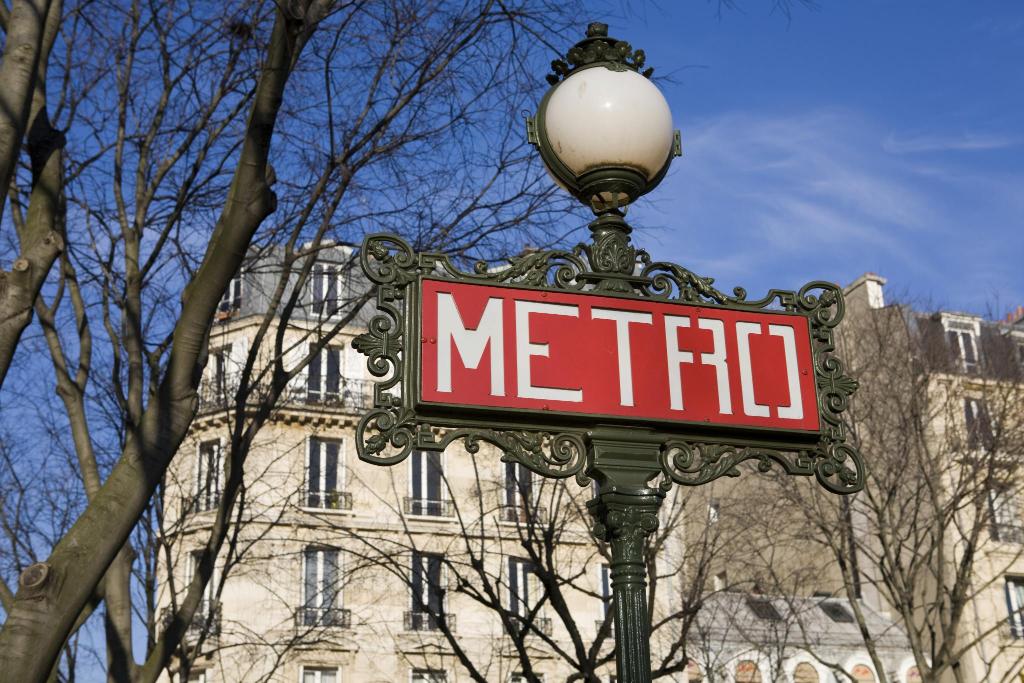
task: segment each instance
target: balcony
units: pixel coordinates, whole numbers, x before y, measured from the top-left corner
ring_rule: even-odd
[[[213,491],[205,491],[200,493],[194,493],[186,495],[182,497],[181,512],[182,517],[192,514],[210,511],[216,509],[219,503],[221,493]]]
[[[992,539],[1003,543],[1014,544],[1024,544],[1024,527],[1018,525],[1006,524],[992,524]]]
[[[351,493],[343,491],[305,491],[303,498],[304,503],[303,507],[327,510],[351,510],[353,506]]]
[[[406,631],[435,631],[440,630],[440,623],[442,619],[450,631],[454,632],[456,629],[456,620],[455,615],[451,614],[434,615],[433,613],[418,611],[406,611],[404,617],[404,626]]]
[[[527,617],[521,616],[518,621],[513,621],[513,627],[520,633],[524,635],[535,635],[539,633],[549,637],[552,635],[553,625],[551,618],[537,616],[532,619],[532,622],[527,623]]]
[[[452,501],[448,500],[440,500],[406,497],[403,501],[403,512],[408,515],[419,516],[449,518],[454,516],[454,505]]]
[[[221,617],[221,602],[210,600],[202,600],[196,610],[191,622],[187,627],[182,639],[185,644],[193,646],[203,635],[208,640],[216,638],[220,635]],[[169,606],[161,609],[160,620],[164,630],[168,628],[175,613]]]
[[[595,622],[595,628],[598,633],[604,626],[607,621],[608,634],[610,636],[614,635],[614,619],[610,614],[607,619],[597,620]]]
[[[547,520],[547,511],[545,507],[528,505],[502,505],[499,519],[504,522],[525,524],[530,522],[544,524]]]
[[[318,627],[351,628],[351,613],[350,609],[315,607],[301,607],[296,611],[295,622],[297,627]]]
[[[277,404],[281,407],[308,408],[313,407],[344,412],[361,412],[373,407],[373,389],[375,382],[368,380],[352,380],[342,379],[338,391],[311,391],[306,386],[294,387],[283,392]],[[199,412],[203,413],[229,409],[234,407],[236,381],[228,381],[219,383],[204,381],[199,388]],[[256,387],[247,400],[247,404],[255,406],[260,399],[263,387]]]

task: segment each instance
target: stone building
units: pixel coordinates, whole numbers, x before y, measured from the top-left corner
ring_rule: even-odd
[[[846,288],[849,321],[843,354],[864,363],[868,377],[877,366],[892,382],[881,376],[864,396],[898,411],[900,405],[911,405],[917,415],[902,423],[916,425],[921,433],[916,446],[908,439],[890,440],[895,422],[876,415],[864,423],[866,444],[908,443],[915,462],[905,464],[905,499],[919,496],[915,516],[926,519],[939,500],[946,510],[941,544],[919,535],[910,516],[892,514],[887,523],[907,530],[890,537],[919,538],[916,551],[932,574],[915,578],[911,573],[898,578],[919,591],[913,622],[941,631],[943,625],[955,631],[956,652],[951,656],[954,666],[939,677],[943,681],[1019,681],[1024,674],[1024,523],[1022,518],[1020,464],[1024,448],[1024,307],[998,320],[956,311],[923,312],[907,305],[887,305],[882,277],[868,272]],[[864,515],[858,523],[868,538],[861,545],[865,597],[880,609],[899,609],[882,579],[878,566],[888,552],[879,547],[878,511],[862,500]],[[917,394],[917,402],[890,401],[883,395],[903,392]],[[964,613],[955,620],[946,617],[958,602]],[[917,493],[912,490],[915,475],[921,480]],[[906,370],[902,379],[892,368],[900,366]],[[902,466],[886,458],[884,467]],[[915,459],[924,452],[924,468]],[[948,636],[935,638],[936,648]],[[877,447],[875,457],[887,458]],[[872,356],[889,358],[881,363]]]
[[[308,366],[293,377],[250,449],[226,541],[168,680],[218,681],[354,682],[561,681],[587,670],[598,681],[614,680],[607,552],[591,539],[585,505],[591,491],[571,481],[543,481],[484,447],[474,455],[454,446],[442,454],[415,452],[394,468],[375,467],[357,460],[354,440],[357,421],[372,406],[371,379],[351,341],[368,323],[370,313],[360,313],[319,350],[314,347],[360,290],[347,246],[323,250],[281,333],[279,355],[262,350],[251,358],[257,376],[279,356],[284,369],[310,355]],[[675,491],[665,503],[654,570],[652,653],[662,680],[823,683],[839,679],[821,661],[832,661],[863,683],[878,679],[843,614],[850,606],[833,595],[813,597],[822,586],[805,584],[791,597],[764,597],[741,582],[716,582],[694,570],[700,532],[713,527],[716,504],[709,491]],[[226,294],[213,331],[199,415],[168,475],[164,488],[163,549],[160,554],[158,613],[168,619],[196,571],[196,557],[217,521],[236,422],[257,409],[263,375],[240,413],[234,397],[256,337],[274,338],[281,319],[266,316],[281,275],[281,251],[271,250],[249,260]],[[870,608],[872,622],[886,633],[886,664],[900,683],[916,680],[902,634],[892,618]],[[683,648],[682,626],[693,615],[695,586],[702,605]]]

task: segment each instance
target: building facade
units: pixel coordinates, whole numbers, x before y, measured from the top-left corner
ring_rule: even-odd
[[[872,379],[872,368],[881,368],[883,377],[875,378],[874,397],[882,408],[862,421],[865,457],[882,459],[885,467],[900,467],[907,482],[891,508],[861,499],[857,528],[865,535],[860,547],[865,596],[878,610],[896,613],[909,607],[914,624],[934,653],[945,647],[951,651],[943,656],[953,664],[937,677],[943,681],[1024,681],[1024,520],[1021,509],[1022,484],[1020,466],[1024,448],[1024,314],[1022,307],[1000,320],[954,311],[923,312],[906,305],[886,305],[883,277],[868,272],[846,288],[849,322],[844,353],[864,363],[863,375]],[[915,539],[915,550],[901,558],[882,546],[895,540]],[[890,456],[902,449],[907,458],[901,462]],[[924,520],[932,527],[926,534]]]
[[[340,325],[360,289],[348,246],[322,250],[303,287],[294,287],[295,276],[281,277],[280,253],[274,250],[249,260],[226,294],[209,341],[210,351],[197,420],[164,485],[163,548],[159,564],[158,615],[169,620],[197,571],[202,550],[220,523],[227,530],[198,610],[167,678],[183,681],[409,682],[614,680],[608,553],[593,540],[585,507],[591,491],[571,481],[541,480],[486,446],[475,454],[454,446],[443,453],[417,452],[390,469],[359,462],[354,441],[357,421],[372,405],[372,379],[352,341],[369,323],[365,312]],[[847,671],[860,683],[879,679],[845,618],[851,606],[833,595],[765,597],[741,582],[714,582],[694,565],[701,534],[715,526],[718,503],[689,491],[673,491],[664,507],[651,574],[654,666],[663,680],[822,683],[845,679],[823,661]],[[274,366],[297,369],[247,448],[239,482],[231,483],[242,433],[257,413]],[[890,635],[884,645],[888,680],[917,680],[899,627],[881,611],[871,611],[873,623]],[[234,505],[221,509],[227,491],[234,490]]]

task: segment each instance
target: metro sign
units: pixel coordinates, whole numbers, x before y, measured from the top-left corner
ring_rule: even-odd
[[[676,426],[749,428],[811,437],[821,429],[808,318],[803,315],[771,311],[748,311],[647,299],[625,298],[573,292],[516,288],[425,278],[420,281],[419,306],[418,412],[443,414],[452,410],[502,414],[524,413],[564,421],[647,423],[669,430]]]

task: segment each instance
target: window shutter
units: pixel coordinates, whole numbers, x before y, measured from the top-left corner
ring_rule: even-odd
[[[318,583],[317,579],[318,571],[318,551],[314,548],[306,548],[304,554],[304,608],[307,610],[304,621],[306,624],[315,623],[315,615],[314,610],[318,607],[319,597]]]
[[[440,557],[436,555],[427,555],[428,585],[429,589],[428,604],[431,614],[436,615],[440,615],[443,611],[443,593],[441,587],[441,574],[442,566]]]
[[[441,501],[441,476],[442,472],[441,459],[441,454],[437,452],[426,452],[427,466],[427,498],[431,501]]]
[[[330,609],[336,607],[339,590],[338,553],[337,549],[321,550],[324,560],[322,590],[323,596],[321,608]]]
[[[412,601],[412,611],[415,613],[422,613],[424,605],[423,580],[423,556],[418,552],[414,551],[412,557],[411,587]]]
[[[336,398],[339,391],[340,379],[340,349],[333,347],[326,348],[326,368],[325,397]]]
[[[320,393],[321,385],[321,353],[318,352],[311,357],[307,370],[307,400],[311,402],[319,401],[321,397]],[[314,345],[310,345],[310,352],[314,350]]]
[[[323,305],[324,295],[324,269],[322,265],[316,263],[312,270],[312,286],[313,312],[317,314],[322,314],[324,309]]]
[[[423,498],[422,468],[423,452],[418,450],[412,452],[411,461],[411,494],[413,501],[413,513],[418,515],[420,502]]]
[[[325,450],[325,460],[324,489],[323,493],[328,494],[337,492],[338,488],[338,474],[339,444],[336,442],[327,442],[324,444]]]
[[[322,493],[321,486],[321,443],[319,439],[313,438],[309,438],[309,445],[308,494],[308,505],[311,507],[319,507]]]
[[[336,314],[339,309],[339,297],[338,286],[339,272],[337,267],[333,266],[325,269],[325,273],[327,281],[327,292],[326,296],[327,310],[327,314],[332,316]]]
[[[508,461],[505,465],[505,504],[511,507],[516,505],[516,464]]]

